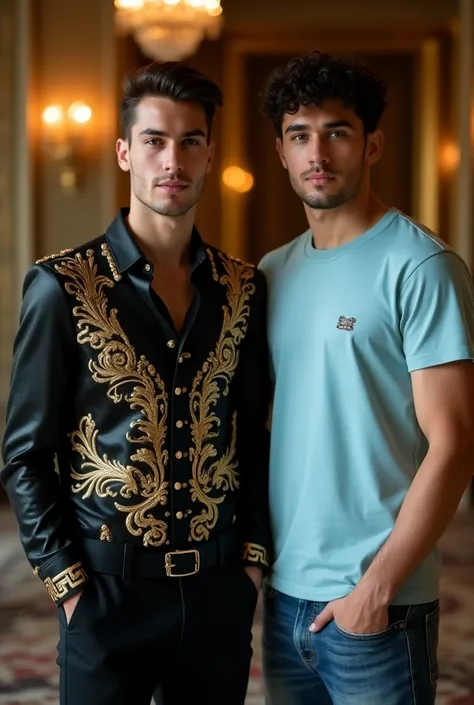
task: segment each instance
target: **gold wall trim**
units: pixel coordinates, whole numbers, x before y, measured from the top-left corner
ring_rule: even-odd
[[[418,118],[415,122],[415,143],[419,148],[414,150],[415,155],[414,174],[415,172],[413,201],[415,209],[414,218],[425,224],[435,232],[439,232],[439,144],[440,122],[440,51],[439,42],[434,39],[430,39],[423,42],[419,50],[418,60],[419,64],[417,93],[419,97],[417,104]]]

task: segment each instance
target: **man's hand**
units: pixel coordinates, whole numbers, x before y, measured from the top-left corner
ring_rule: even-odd
[[[84,591],[80,591],[70,598],[63,603],[62,604],[65,613],[67,624],[69,624],[75,609]]]
[[[371,634],[380,632],[386,629],[389,623],[387,605],[377,603],[369,596],[363,596],[355,590],[346,597],[330,602],[318,616],[310,627],[310,632],[319,632],[332,620],[336,621],[337,625],[346,631],[357,634]]]
[[[246,566],[244,569],[245,571],[252,580],[258,593],[259,593],[262,587],[263,579],[263,573],[261,569],[254,567]]]

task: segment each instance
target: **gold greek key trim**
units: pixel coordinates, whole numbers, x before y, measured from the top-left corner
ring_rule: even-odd
[[[192,477],[190,484],[191,499],[204,505],[203,509],[191,519],[189,540],[199,541],[207,540],[218,519],[220,505],[225,501],[227,492],[237,490],[240,484],[236,454],[237,430],[237,413],[233,412],[230,445],[221,457],[216,459],[217,451],[213,441],[218,434],[221,421],[215,410],[219,398],[228,394],[230,385],[239,361],[239,346],[246,334],[250,312],[249,299],[255,292],[254,276],[255,268],[251,265],[241,264],[219,252],[224,272],[218,281],[227,289],[227,305],[223,306],[223,325],[215,350],[211,352],[203,366],[194,379],[190,395],[191,435],[194,446],[189,450],[192,463]]]
[[[241,556],[242,560],[254,562],[262,564],[267,567],[269,567],[268,553],[265,548],[257,544],[249,543],[245,543],[243,547]]]
[[[65,597],[70,590],[75,588],[87,581],[87,575],[81,563],[79,562],[64,570],[53,578],[47,578],[43,581],[51,598],[56,602]]]
[[[122,275],[119,272],[114,259],[113,258],[109,247],[105,242],[101,246],[102,253],[106,258],[108,263],[111,270],[112,275],[115,281],[119,281],[122,279]]]
[[[131,423],[131,430],[126,437],[129,442],[141,445],[130,458],[136,465],[124,465],[103,455],[97,449],[98,430],[91,414],[80,419],[79,428],[70,434],[72,449],[82,456],[81,469],[72,468],[73,492],[82,494],[84,501],[94,493],[101,498],[110,497],[133,501],[125,503],[118,501],[114,503],[117,510],[126,514],[126,529],[135,537],[142,536],[144,546],[161,546],[166,540],[167,524],[153,515],[152,510],[158,505],[166,505],[169,483],[165,481],[165,469],[168,462],[168,452],[164,447],[167,429],[168,399],[163,380],[144,356],[138,357],[119,322],[117,309],[109,309],[105,290],[116,286],[109,277],[99,274],[94,252],[89,248],[85,259],[80,252],[55,266],[56,271],[68,280],[64,285],[67,293],[76,298],[79,304],[72,309],[77,322],[79,344],[88,344],[98,355],[88,363],[94,382],[108,385],[107,395],[115,405],[125,401],[131,409],[139,411],[139,418]]]
[[[74,251],[73,250],[72,248],[68,248],[63,250],[56,254],[52,254],[36,260],[36,264],[41,264],[48,261],[53,260],[66,255]]]

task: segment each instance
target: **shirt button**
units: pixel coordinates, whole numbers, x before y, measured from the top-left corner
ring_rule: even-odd
[[[177,387],[175,390],[175,394],[179,396],[180,394],[181,396],[182,391],[180,387]]]
[[[184,424],[183,421],[179,420],[176,423],[176,427],[179,429],[183,428]]]
[[[184,516],[182,512],[180,511],[176,513],[176,518],[179,520],[181,520],[183,517]]]
[[[175,456],[177,459],[181,459],[183,457],[183,453],[181,451],[177,451],[175,455]]]
[[[146,272],[150,272],[151,270],[151,266],[148,262],[144,267],[144,269]]]
[[[177,490],[181,490],[182,486],[180,482],[176,482],[174,485],[174,489]]]
[[[169,340],[167,343],[167,347],[170,349],[174,349],[176,345],[176,342],[173,340]]]

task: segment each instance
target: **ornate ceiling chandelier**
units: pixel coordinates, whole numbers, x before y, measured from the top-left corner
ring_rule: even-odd
[[[115,0],[115,15],[117,28],[120,33],[133,35],[144,55],[154,60],[179,61],[194,54],[203,38],[217,39],[220,34],[222,23],[222,13],[221,0]]]

